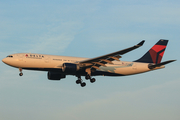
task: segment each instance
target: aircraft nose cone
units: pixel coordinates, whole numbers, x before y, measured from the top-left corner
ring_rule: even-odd
[[[7,62],[7,58],[3,58],[5,59],[2,59],[2,62],[6,64],[7,64],[8,60]]]
[[[5,62],[5,58],[1,60],[3,61],[2,62],[6,63]]]
[[[1,60],[3,61],[2,62],[8,65],[12,66],[14,63],[13,64],[13,59],[9,58],[5,58]]]

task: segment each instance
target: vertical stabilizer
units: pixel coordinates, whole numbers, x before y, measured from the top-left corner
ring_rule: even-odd
[[[168,41],[169,40],[164,40],[162,39],[158,41],[145,55],[139,59],[134,62],[139,62],[150,63],[159,64],[161,61],[165,51]]]

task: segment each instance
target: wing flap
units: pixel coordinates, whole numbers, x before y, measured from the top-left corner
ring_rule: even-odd
[[[109,58],[111,58],[117,61],[121,61],[119,59],[119,57],[109,56]],[[121,58],[121,57],[120,56],[120,58]]]
[[[95,64],[106,67],[106,65],[100,62],[92,62]]]
[[[102,70],[100,68],[96,66],[93,66],[91,67],[99,70]]]

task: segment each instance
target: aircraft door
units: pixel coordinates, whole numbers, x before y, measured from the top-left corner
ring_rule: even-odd
[[[45,63],[49,63],[50,61],[50,57],[45,57]]]
[[[133,63],[132,69],[134,70],[138,70],[137,69],[136,63]]]
[[[18,56],[19,61],[23,61],[23,54],[21,54],[19,55]]]

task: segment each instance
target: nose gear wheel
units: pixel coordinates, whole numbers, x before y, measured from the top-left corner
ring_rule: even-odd
[[[22,69],[23,68],[19,68],[20,74],[19,72],[19,76],[23,76]]]

